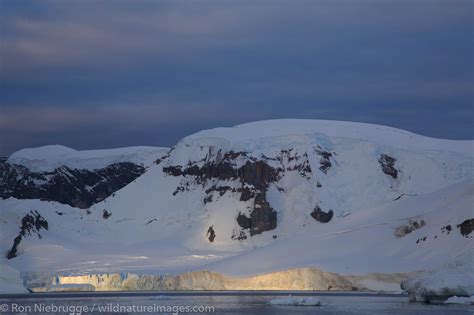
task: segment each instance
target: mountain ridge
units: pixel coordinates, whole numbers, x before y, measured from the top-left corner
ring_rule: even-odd
[[[59,203],[55,200],[45,201],[31,199],[5,198],[0,203],[2,210],[2,252],[10,251],[22,218],[35,209],[48,223],[48,230],[40,232],[42,238],[24,237],[17,246],[17,257],[11,259],[21,271],[44,268],[40,263],[32,267],[31,261],[42,257],[55,270],[89,273],[116,271],[180,272],[190,270],[208,269],[223,273],[247,275],[300,267],[324,267],[325,271],[349,274],[367,273],[363,263],[371,247],[362,247],[353,260],[359,262],[351,266],[341,265],[338,261],[357,247],[355,241],[365,242],[380,250],[381,256],[366,266],[387,265],[378,271],[410,272],[443,264],[448,260],[446,252],[461,253],[464,246],[472,246],[469,207],[474,175],[472,141],[437,140],[388,127],[342,122],[299,120],[281,120],[249,123],[230,128],[221,128],[199,132],[185,138],[169,149],[160,151],[136,177],[101,199],[79,208]],[[284,244],[290,244],[294,264],[280,254],[286,251]],[[436,247],[438,254],[429,261],[422,262],[422,257]],[[415,250],[412,264],[405,257],[408,250]],[[275,259],[275,263],[269,264],[265,257]],[[324,250],[327,243],[335,250]],[[320,250],[305,250],[309,245]],[[465,233],[458,229],[461,224]]]

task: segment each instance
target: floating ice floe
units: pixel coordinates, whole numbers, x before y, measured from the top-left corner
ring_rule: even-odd
[[[448,298],[445,302],[444,300],[444,304],[474,304],[474,296],[466,297],[462,297],[455,296]]]
[[[281,305],[300,306],[319,306],[321,305],[320,300],[314,297],[294,297],[288,296],[290,297],[274,299],[270,301],[270,304],[275,305]]]

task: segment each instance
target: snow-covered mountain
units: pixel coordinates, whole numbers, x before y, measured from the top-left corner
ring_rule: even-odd
[[[169,150],[148,148],[79,152],[57,146],[19,151],[0,165],[0,212],[1,250],[9,256],[8,265],[22,272],[48,270],[54,273],[96,274],[105,272],[170,273],[206,269],[230,276],[244,277],[302,267],[317,267],[325,271],[348,275],[406,272],[438,267],[454,256],[473,254],[474,141],[458,141],[433,139],[389,127],[356,123],[312,120],[276,120],[250,123],[230,128],[218,128],[200,132],[185,138]]]
[[[24,149],[14,153],[6,160],[0,160],[0,197],[4,199],[11,197],[22,199],[38,199],[58,202],[81,208],[87,208],[96,202],[103,200],[117,190],[125,186],[144,173],[146,168],[158,157],[164,154],[168,149],[164,148],[144,147],[134,147],[106,150],[77,151],[63,146],[55,145],[31,149]]]

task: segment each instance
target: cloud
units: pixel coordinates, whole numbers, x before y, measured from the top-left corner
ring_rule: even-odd
[[[27,107],[10,105],[3,108],[0,118],[0,134],[11,135],[16,133],[35,134],[57,132],[59,133],[69,129],[81,129],[107,127],[114,125],[116,129],[127,130],[135,130],[148,129],[157,126],[165,126],[169,127],[186,124],[192,124],[197,121],[203,124],[215,123],[217,119],[223,121],[245,121],[252,116],[258,118],[259,114],[255,110],[250,116],[243,111],[240,115],[232,112],[220,111],[218,107],[206,104],[177,104],[169,102],[155,100],[155,104],[119,104],[91,106],[86,110],[73,107],[47,106],[31,106]]]
[[[149,144],[172,143],[188,133],[199,129],[269,118],[303,117],[354,120],[389,124],[426,134],[447,137],[472,137],[465,126],[472,126],[474,73],[474,32],[472,28],[472,1],[353,1],[216,1],[68,1],[24,1],[19,6],[16,1],[3,0],[0,15],[0,56],[1,60],[0,87],[0,152],[8,152],[22,146],[56,141],[85,147],[89,144],[74,133],[90,134],[89,145],[99,147],[144,141]],[[429,117],[430,125],[416,123],[413,117]],[[107,136],[92,138],[93,131]]]
[[[434,31],[453,25],[470,17],[469,10],[465,10],[466,2],[460,1],[450,5],[445,1],[433,1],[429,6],[421,2],[403,3],[388,1],[364,1],[357,4],[348,1],[338,5],[325,1],[299,1],[290,5],[287,1],[223,3],[215,1],[190,2],[167,2],[163,5],[147,1],[115,2],[100,1],[93,4],[74,0],[66,5],[60,1],[44,1],[44,9],[53,13],[40,15],[25,15],[21,10],[15,14],[2,16],[3,37],[0,54],[4,60],[4,71],[10,78],[32,69],[55,66],[68,67],[72,65],[95,66],[104,64],[125,67],[129,64],[140,62],[139,58],[158,58],[171,55],[187,56],[201,49],[205,51],[221,46],[260,45],[272,41],[277,47],[283,44],[299,44],[304,40],[316,41],[316,48],[341,44],[339,38],[354,38],[375,37],[381,41],[395,32],[413,36],[419,33]],[[4,6],[8,7],[9,2],[5,1]]]
[[[142,8],[136,3],[124,5],[105,5],[105,1],[96,7],[89,4],[74,3],[75,5],[66,6],[57,2],[52,2],[52,11],[60,11],[57,16],[7,16],[1,21],[5,36],[0,47],[0,54],[5,61],[4,72],[9,79],[30,70],[45,67],[67,67],[73,65],[86,66],[109,65],[125,67],[129,64],[140,62],[140,58],[159,58],[160,56],[187,53],[203,44],[209,44],[209,40],[219,43],[219,38],[225,39],[227,29],[240,23],[230,11],[219,6],[202,6],[192,5],[188,8],[177,5],[168,7],[152,6],[147,2]]]

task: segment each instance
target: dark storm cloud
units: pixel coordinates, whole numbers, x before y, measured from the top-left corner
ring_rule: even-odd
[[[57,143],[79,148],[109,147],[140,144],[172,145],[181,137],[200,129],[270,118],[315,118],[347,120],[386,124],[435,137],[472,139],[474,86],[473,1],[151,1],[26,1],[20,2],[2,0],[0,4],[1,45],[0,100],[0,154],[7,154],[21,147]]]

